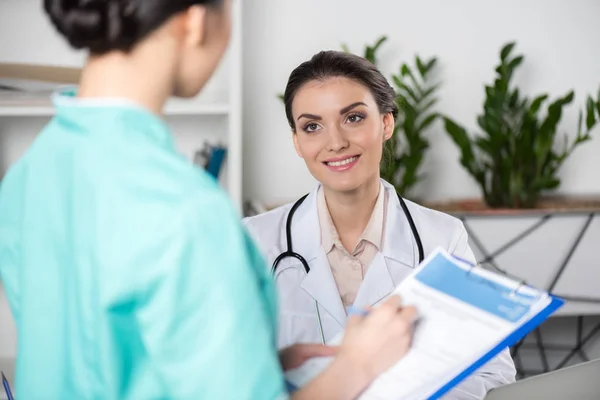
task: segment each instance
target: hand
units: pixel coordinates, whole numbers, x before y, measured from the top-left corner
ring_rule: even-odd
[[[325,346],[320,344],[296,344],[279,351],[279,355],[280,363],[284,371],[296,368],[303,364],[307,360],[314,357],[322,357],[333,356],[338,352],[336,347]]]
[[[413,326],[417,315],[415,307],[400,307],[400,297],[393,295],[380,306],[372,309],[367,316],[353,316],[349,317],[343,341],[340,350],[340,358],[346,358],[364,372],[364,378],[370,381],[385,371],[397,362],[408,352],[412,340]]]

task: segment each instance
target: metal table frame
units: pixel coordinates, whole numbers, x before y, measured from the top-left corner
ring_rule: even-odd
[[[584,223],[572,243],[567,254],[551,281],[550,285],[545,290],[569,301],[600,304],[600,298],[566,296],[553,292],[556,285],[562,275],[567,268],[572,257],[586,233],[591,222],[600,215],[600,210],[568,211],[532,210],[527,212],[517,212],[492,214],[476,213],[467,213],[455,214],[463,223],[473,245],[477,247],[484,258],[477,263],[490,266],[496,271],[520,281],[522,281],[499,267],[495,258],[537,230],[555,216],[579,216],[586,217]],[[583,362],[590,360],[583,347],[600,333],[600,322],[584,334],[584,316],[579,314],[576,318],[576,342],[574,346],[551,344],[544,341],[539,327],[512,347],[511,352],[517,371],[517,377],[522,378],[563,368],[577,354]],[[530,218],[539,216],[538,221],[492,252],[488,251],[468,223],[468,219],[493,218]],[[524,368],[519,350],[526,348],[537,349],[542,365],[542,370],[528,370]],[[547,356],[547,351],[556,351],[567,352],[567,354],[555,368],[550,367]],[[525,343],[526,338],[532,338],[534,343]]]

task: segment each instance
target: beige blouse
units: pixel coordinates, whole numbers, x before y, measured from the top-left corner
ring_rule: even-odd
[[[338,291],[345,309],[354,303],[359,288],[370,264],[381,247],[387,203],[387,196],[382,183],[380,189],[372,215],[359,241],[351,253],[344,248],[329,212],[323,190],[319,189],[317,205],[321,231],[321,244],[326,253]]]

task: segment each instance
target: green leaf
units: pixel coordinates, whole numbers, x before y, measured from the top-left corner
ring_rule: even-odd
[[[388,37],[384,35],[379,38],[373,47],[373,51],[377,51],[380,46],[388,39]]]
[[[399,91],[403,91],[406,92],[415,103],[418,103],[420,100],[419,96],[414,92],[414,90],[407,85],[397,76],[393,76],[392,78]]]
[[[407,64],[403,64],[401,67],[401,75],[404,77],[411,74],[410,69]]]
[[[455,143],[460,149],[462,154],[461,158],[461,162],[471,174],[475,174],[478,172],[475,164],[475,157],[469,136],[464,128],[460,126],[450,119],[446,117],[443,117],[446,130]]]
[[[585,134],[578,138],[577,139],[576,144],[580,144],[590,140],[592,139],[590,135],[589,134]]]
[[[365,51],[364,58],[365,58],[373,64],[376,64],[375,53],[375,52],[371,47],[367,47]]]
[[[514,42],[510,42],[503,47],[500,54],[500,57],[502,61],[505,61],[514,47],[516,43]]]
[[[475,139],[475,143],[478,147],[489,155],[493,158],[497,156],[497,149],[489,139],[484,137],[479,137]]]
[[[422,99],[420,100],[424,100],[429,96],[439,89],[440,85],[439,83],[430,87],[422,93]]]
[[[524,57],[523,56],[519,56],[515,58],[508,64],[508,68],[511,73],[517,66],[519,66],[523,61]]]
[[[433,98],[427,103],[425,105],[418,109],[418,113],[425,113],[429,111],[431,107],[436,104],[438,100],[437,98]]]
[[[560,100],[563,105],[565,105],[571,103],[574,98],[574,91],[571,90],[568,94],[561,99]]]
[[[425,76],[427,71],[425,66],[422,62],[419,56],[418,55],[414,58],[416,58],[416,63],[420,76],[424,77]]]
[[[427,64],[426,66],[426,70],[427,72],[431,71],[433,67],[434,67],[437,62],[437,58],[433,57]]]
[[[417,131],[422,131],[426,129],[429,126],[437,119],[438,115],[436,114],[431,114],[425,118],[417,128]]]
[[[588,97],[587,104],[587,111],[586,126],[587,130],[591,130],[596,123],[596,118],[595,114],[596,110],[594,108],[595,105],[593,99],[590,97]]]
[[[533,115],[537,114],[537,113],[544,101],[549,97],[546,93],[535,98],[531,105],[529,109],[530,114]]]
[[[342,50],[346,53],[350,53],[350,51],[347,45],[348,44],[342,43],[341,46]]]
[[[540,190],[547,190],[557,188],[560,184],[560,179],[550,176],[543,176],[545,177],[540,177],[540,179],[536,181],[535,185],[535,189]]]

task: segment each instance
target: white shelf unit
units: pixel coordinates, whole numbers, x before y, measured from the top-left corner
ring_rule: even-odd
[[[242,25],[242,2],[235,0],[232,4],[232,32],[230,44],[222,64],[197,98],[191,99],[170,99],[165,108],[165,118],[173,130],[174,138],[180,151],[190,160],[206,139],[211,143],[217,142],[227,146],[227,153],[220,180],[237,210],[242,213],[242,131],[241,127],[242,105]],[[0,37],[11,36],[22,36],[20,31],[35,27],[36,32],[27,33],[38,38],[44,37],[50,43],[40,43],[18,46],[9,41],[0,40],[0,62],[76,67],[82,67],[84,58],[81,54],[71,51],[48,23],[42,9],[37,2],[0,3]],[[0,146],[6,147],[0,150],[3,171],[17,159],[35,137],[32,132],[36,131],[55,113],[48,96],[15,101],[0,97]],[[56,59],[68,60],[65,65],[55,64]],[[19,25],[13,22],[28,19]],[[10,143],[11,139],[23,143]]]
[[[184,116],[188,115],[223,116],[230,114],[230,106],[226,103],[202,104],[187,103],[177,99],[167,104],[165,111],[165,116]],[[37,102],[34,104],[21,103],[23,104],[12,104],[10,105],[3,103],[0,98],[0,117],[50,117],[54,115],[54,109],[48,100],[47,104],[44,102]]]

